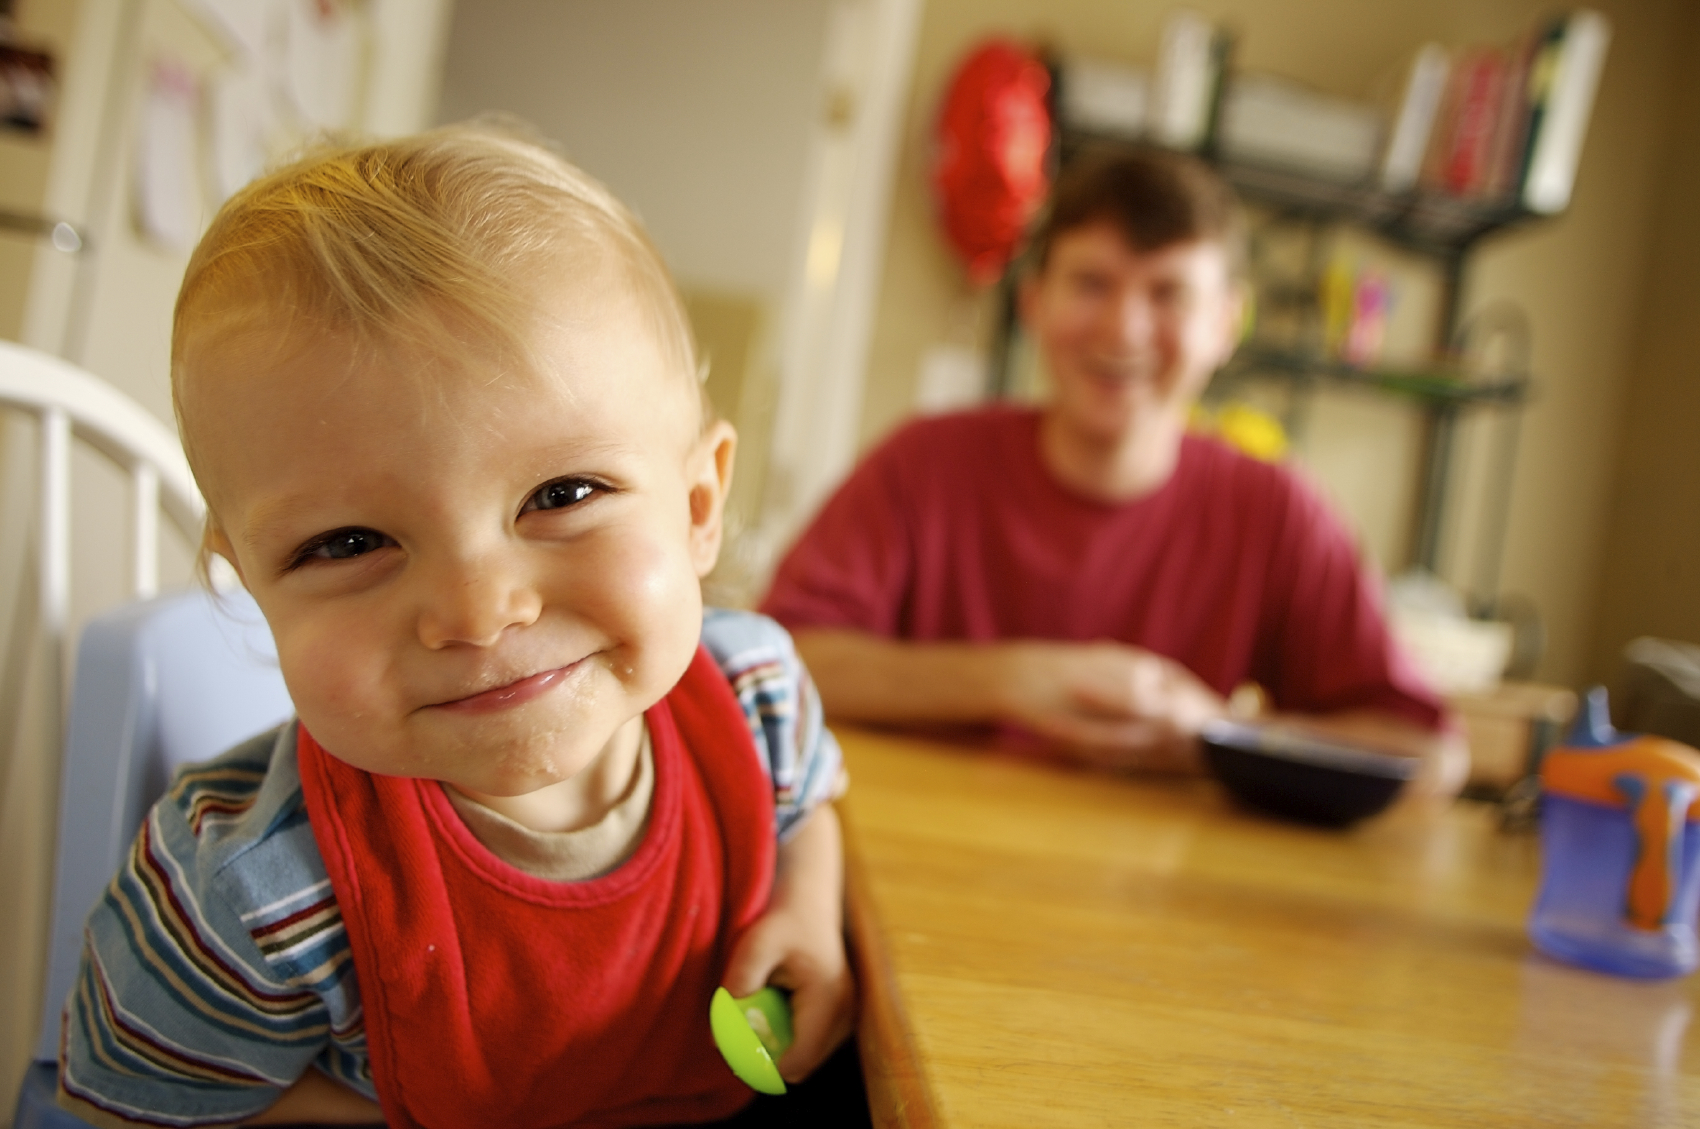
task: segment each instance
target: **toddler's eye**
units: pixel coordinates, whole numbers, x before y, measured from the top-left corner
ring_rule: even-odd
[[[598,491],[598,485],[588,480],[575,478],[553,481],[539,488],[526,503],[525,510],[548,510],[564,508],[582,502]]]
[[[297,567],[311,560],[341,560],[355,558],[394,544],[394,540],[375,530],[359,528],[346,528],[332,531],[310,540],[299,549],[291,563],[291,567]]]

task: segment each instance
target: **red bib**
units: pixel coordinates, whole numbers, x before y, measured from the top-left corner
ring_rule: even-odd
[[[613,872],[586,882],[556,883],[532,877],[499,860],[468,832],[437,782],[364,773],[328,755],[302,727],[297,745],[306,807],[347,929],[358,979],[373,1077],[388,1126],[525,1129],[565,1126],[629,1126],[717,1119],[738,1111],[752,1096],[723,1063],[711,1040],[707,1009],[737,935],[764,910],[771,886],[776,853],[772,787],[758,763],[745,717],[715,661],[701,647],[678,687],[647,713],[656,777],[649,823],[636,853]]]

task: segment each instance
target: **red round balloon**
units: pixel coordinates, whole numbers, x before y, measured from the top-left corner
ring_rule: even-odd
[[[1048,190],[1046,156],[1052,134],[1047,98],[1051,80],[1046,69],[1032,53],[1012,41],[995,39],[978,46],[959,66],[946,93],[936,126],[932,184],[946,238],[964,261],[971,279],[980,285],[996,281],[1014,255],[1026,227]]]

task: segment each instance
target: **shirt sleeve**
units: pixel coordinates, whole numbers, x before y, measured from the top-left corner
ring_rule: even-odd
[[[333,1038],[334,1006],[325,995],[353,992],[345,941],[327,884],[297,889],[300,870],[260,859],[279,896],[247,913],[231,892],[230,853],[250,855],[261,842],[233,843],[231,833],[252,812],[266,766],[236,757],[185,770],[147,817],[123,865],[88,919],[80,971],[66,1009],[61,1039],[60,1104],[100,1125],[219,1126],[238,1123],[263,1111],[312,1066],[371,1096],[368,1064],[360,1053],[365,1038],[357,1020]],[[311,833],[288,812],[267,813],[268,831]]]
[[[739,702],[774,789],[778,838],[785,842],[817,804],[838,798],[844,788],[841,749],[826,726],[818,694],[785,629],[764,615],[711,608],[705,612],[702,641],[725,674]]]
[[[911,508],[904,482],[919,472],[913,465],[913,432],[903,430],[867,456],[831,497],[782,559],[760,610],[788,628],[849,628],[888,637],[901,637],[905,611],[913,583],[914,545],[906,520]]]
[[[1277,708],[1308,712],[1373,709],[1390,713],[1433,731],[1445,726],[1445,709],[1392,636],[1385,621],[1379,581],[1363,561],[1351,537],[1317,494],[1297,480],[1289,480],[1289,495],[1271,571],[1271,598],[1266,601],[1267,641],[1256,679],[1269,690]]]

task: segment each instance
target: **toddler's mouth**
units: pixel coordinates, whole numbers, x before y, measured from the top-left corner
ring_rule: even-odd
[[[536,673],[505,684],[461,698],[438,703],[435,708],[464,713],[481,713],[498,711],[516,706],[532,700],[559,685],[580,664],[574,663],[566,666]]]

